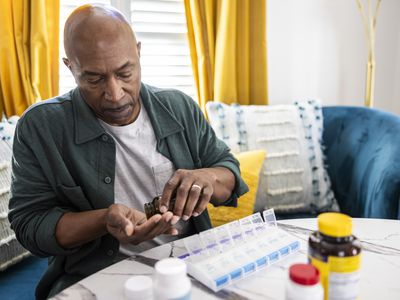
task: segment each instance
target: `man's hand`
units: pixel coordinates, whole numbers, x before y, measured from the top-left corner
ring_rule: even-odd
[[[156,214],[147,220],[145,214],[137,210],[133,209],[121,204],[113,204],[108,209],[105,218],[107,231],[122,243],[130,243],[136,245],[144,241],[150,240],[161,234],[170,234],[175,235],[178,233],[177,229],[171,226],[172,212],[168,212],[162,215]]]
[[[185,221],[192,216],[196,217],[202,213],[206,208],[208,203],[213,199],[217,204],[226,201],[230,196],[235,184],[235,179],[233,174],[229,169],[221,167],[207,168],[192,170],[178,169],[166,184],[163,191],[160,202],[160,213],[166,213],[171,198],[176,197],[173,212],[174,215],[170,224],[174,225],[181,217]]]

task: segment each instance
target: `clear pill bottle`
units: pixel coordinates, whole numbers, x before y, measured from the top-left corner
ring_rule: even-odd
[[[176,258],[168,258],[158,261],[155,265],[155,290],[154,288],[155,299],[160,300],[187,300],[191,299],[191,284],[190,280],[187,275],[186,271],[187,271],[186,263],[180,259]]]
[[[320,283],[319,270],[310,264],[295,264],[290,267],[289,272],[289,279],[286,285],[285,294],[285,300],[323,300],[324,294],[322,286]]]
[[[153,298],[153,281],[151,277],[147,276],[133,276],[126,280],[126,281],[124,285],[124,289],[125,299],[128,300],[134,300],[138,299],[145,300],[152,300]]]
[[[354,300],[358,298],[359,293],[359,289],[361,257],[361,243],[352,233],[352,220],[349,216],[339,213],[323,213],[318,216],[318,231],[312,233],[309,238],[308,254],[310,263],[314,265],[320,272],[321,282],[324,289],[324,300],[330,300],[343,299]]]

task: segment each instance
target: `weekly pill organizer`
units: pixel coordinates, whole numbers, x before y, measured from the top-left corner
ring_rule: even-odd
[[[178,257],[187,263],[189,274],[211,289],[216,292],[225,287],[260,270],[281,260],[300,249],[300,242],[298,239],[277,227],[275,215],[272,208],[263,212],[263,218],[259,212],[246,217],[211,229],[188,237],[183,240],[187,253]]]

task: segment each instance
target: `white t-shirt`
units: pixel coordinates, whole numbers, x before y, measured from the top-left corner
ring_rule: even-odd
[[[148,115],[144,107],[141,102],[141,108],[138,116],[134,123],[123,126],[112,126],[99,119],[101,125],[114,139],[116,147],[116,156],[115,179],[114,187],[115,193],[115,203],[120,203],[144,212],[144,203],[151,201],[156,195],[161,195],[165,184],[173,174],[175,170],[172,162],[156,150],[156,138]],[[180,220],[176,226],[179,231],[179,236],[162,235],[150,241],[144,242],[136,246],[128,244],[121,244],[120,251],[125,254],[130,255],[141,252],[164,243],[181,238],[189,234],[194,233],[190,222]]]

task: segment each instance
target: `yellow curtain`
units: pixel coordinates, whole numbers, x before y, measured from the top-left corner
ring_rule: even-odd
[[[266,35],[266,0],[185,0],[185,8],[192,65],[198,94],[199,103],[203,110],[206,102],[212,100],[226,103],[253,104],[264,105],[268,103],[267,88],[267,58]]]
[[[28,106],[40,100],[52,97],[58,94],[59,74],[59,12],[60,8],[58,0],[0,0],[0,108],[0,114],[4,112],[7,116],[16,115],[21,115]]]

